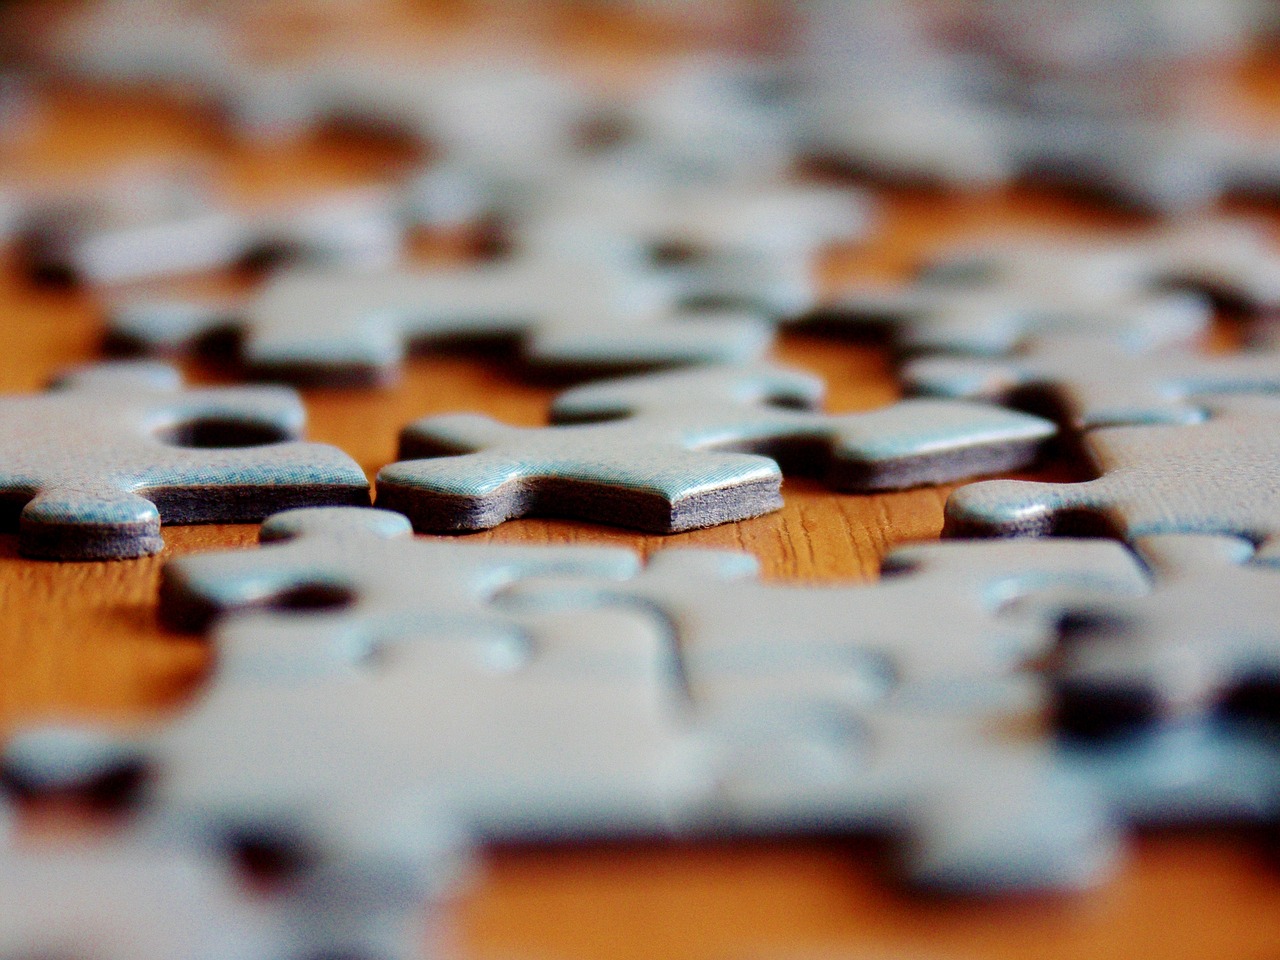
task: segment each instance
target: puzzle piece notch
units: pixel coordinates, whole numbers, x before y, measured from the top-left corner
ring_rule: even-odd
[[[379,505],[405,513],[420,531],[480,530],[532,512],[543,512],[667,533],[728,522],[766,513],[780,507],[781,468],[770,456],[780,457],[792,468],[821,472],[830,486],[847,490],[897,489],[1012,468],[1030,462],[1054,430],[1046,421],[993,408],[947,401],[910,401],[870,412],[835,415],[770,406],[765,401],[812,403],[818,388],[806,375],[782,368],[757,366],[680,371],[592,384],[564,394],[553,406],[553,417],[577,420],[625,416],[604,422],[521,429],[466,414],[428,417],[402,430],[399,461],[382,469],[377,477]]]
[[[1220,534],[1242,536],[1260,545],[1260,560],[1269,560],[1275,553],[1274,539],[1280,532],[1280,507],[1274,484],[1280,428],[1280,399],[1268,396],[1237,396],[1205,400],[1206,420],[1187,425],[1138,425],[1097,428],[1084,434],[1083,447],[1098,478],[1077,484],[1000,480],[970,484],[953,492],[946,505],[944,532],[954,536],[1000,536],[1103,531],[1127,539],[1165,533]]]
[[[46,393],[0,400],[0,450],[5,449],[6,475],[0,485],[24,555],[48,559],[107,559],[140,556],[161,550],[160,523],[253,522],[284,505],[368,502],[367,481],[357,464],[334,447],[298,441],[305,415],[298,396],[288,389],[270,387],[181,389],[177,371],[159,363],[94,365],[71,372]]]
[[[759,582],[756,561],[748,554],[673,548],[655,554],[642,574],[619,581],[595,579],[580,583],[537,578],[508,587],[498,599],[522,609],[562,606],[574,609],[621,606],[658,619],[682,657],[682,681],[695,701],[707,704],[746,695],[742,708],[770,682],[828,674],[840,678],[846,692],[861,691],[869,703],[889,696],[899,702],[964,697],[1048,654],[1056,637],[1054,618],[1056,603],[1068,596],[1078,601],[1146,592],[1144,570],[1120,544],[1097,540],[922,543],[892,550],[884,561],[884,576],[878,583],[847,586],[796,585]],[[1043,594],[1053,597],[1055,607],[1039,610],[1034,600]]]
[[[1208,356],[1187,351],[1133,352],[1116,343],[1080,337],[1038,337],[1022,342],[1008,358],[932,357],[917,359],[906,364],[903,375],[906,386],[918,395],[1014,402],[1030,394],[1033,401],[1047,398],[1070,428],[1081,430],[1126,424],[1195,423],[1206,416],[1197,398],[1239,393],[1280,393],[1280,354],[1267,349],[1227,356]]]
[[[142,169],[118,173],[70,198],[27,197],[27,210],[18,216],[18,238],[29,267],[37,276],[102,284],[116,284],[196,272],[254,260],[271,259],[353,267],[388,267],[399,259],[405,231],[399,198],[391,191],[368,188],[342,190],[282,208],[254,212],[235,209],[207,178],[188,168]]]
[[[599,261],[534,256],[515,261],[382,274],[326,271],[286,273],[241,305],[144,302],[122,305],[108,321],[113,340],[151,351],[179,353],[191,350],[212,334],[230,329],[241,334],[241,361],[254,374],[306,382],[385,382],[396,376],[408,347],[441,340],[506,339],[520,342],[522,359],[534,367],[556,370],[605,370],[692,363],[747,362],[760,356],[773,339],[766,318],[746,311],[689,309],[681,305],[681,289],[671,279]]]

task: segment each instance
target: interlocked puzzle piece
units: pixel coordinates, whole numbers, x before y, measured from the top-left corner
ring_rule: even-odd
[[[926,274],[1018,277],[1039,269],[1042,258],[1054,257],[1064,264],[1079,264],[1092,271],[1091,265],[1109,265],[1113,279],[1151,289],[1188,288],[1253,312],[1272,310],[1280,303],[1280,254],[1276,253],[1273,232],[1266,225],[1251,220],[1192,217],[1119,238],[1088,241],[1048,241],[1030,236],[1005,238],[947,252],[929,264]]]
[[[520,341],[522,359],[532,366],[560,370],[612,370],[691,363],[746,362],[760,357],[773,335],[764,317],[747,311],[682,307],[680,286],[657,274],[596,260],[530,256],[510,261],[387,273],[336,271],[290,272],[274,278],[246,303],[237,305],[147,301],[121,305],[111,318],[109,337],[116,345],[170,353],[192,350],[214,333],[231,329],[241,335],[240,359],[256,375],[306,382],[385,382],[397,376],[408,347],[426,342],[505,339]]]
[[[590,575],[616,579],[635,573],[638,561],[630,551],[604,548],[561,548],[479,545],[459,551],[453,542],[415,540],[406,517],[389,511],[338,507],[289,510],[270,517],[260,530],[264,549],[249,553],[234,551],[184,557],[164,567],[161,589],[161,616],[184,628],[203,627],[214,617],[222,618],[221,637],[243,637],[266,661],[278,652],[282,665],[305,663],[307,655],[329,659],[339,651],[369,650],[409,629],[418,635],[436,632],[482,639],[514,663],[533,652],[524,648],[525,632],[485,604],[490,595],[511,582],[528,576]],[[291,610],[311,611],[299,622]]]
[[[908,401],[875,411],[835,415],[781,406],[811,408],[821,399],[821,381],[797,371],[766,366],[693,369],[596,383],[562,393],[553,404],[552,419],[563,425],[523,430],[469,413],[429,417],[406,426],[401,435],[399,460],[377,475],[379,505],[405,513],[420,531],[480,530],[529,513],[560,515],[660,532],[672,532],[739,520],[780,508],[781,470],[775,456],[792,468],[820,472],[831,487],[844,490],[898,489],[1013,468],[1030,462],[1054,429],[1043,420],[989,407],[952,401]]]
[[[976,891],[1077,886],[1096,879],[1113,852],[1114,840],[1086,785],[1055,765],[1044,743],[993,733],[989,716],[934,705],[922,710],[869,701],[857,688],[857,669],[748,670],[725,684],[685,685],[684,653],[652,615],[640,610],[504,607],[501,614],[526,632],[525,657],[494,657],[485,631],[468,622],[468,610],[516,576],[615,568],[618,551],[526,550],[384,540],[395,520],[378,511],[293,511],[267,523],[267,536],[296,532],[298,543],[182,559],[168,583],[204,589],[229,616],[213,626],[217,663],[211,685],[186,715],[122,749],[121,761],[143,763],[152,776],[141,807],[162,820],[227,838],[242,835],[241,824],[291,823],[303,810],[325,838],[361,824],[420,824],[442,811],[483,841],[843,830],[906,833],[906,871],[915,882]],[[255,579],[270,594],[333,579],[338,557],[350,555],[352,569],[381,549],[381,569],[420,548],[434,558],[420,570],[463,571],[445,584],[421,578],[426,603],[391,603],[361,590],[350,610],[296,609],[243,617]],[[66,780],[37,774],[46,763],[38,734],[29,734],[6,751],[7,782]],[[1102,569],[1078,582],[1109,585],[1129,578],[1115,551],[1091,543],[1080,552],[1102,558]],[[102,772],[112,761],[94,749],[90,772]],[[364,618],[365,637],[352,629]]]
[[[1057,676],[1060,710],[1069,729],[1112,730],[1209,715],[1235,699],[1242,708],[1275,711],[1268,693],[1280,675],[1280,572],[1264,564],[1249,563],[1254,551],[1247,540],[1220,536],[1170,535],[1138,538],[1134,546],[1153,571],[1154,587],[1149,596],[1138,598],[1108,598],[1081,610]]]
[[[832,329],[886,329],[895,345],[906,350],[993,354],[1006,353],[1027,336],[1048,334],[1106,337],[1142,350],[1189,341],[1206,330],[1211,314],[1210,303],[1193,293],[1152,289],[1127,254],[1109,249],[1087,251],[1068,244],[1057,248],[1045,243],[1012,251],[1002,245],[999,256],[957,257],[933,263],[915,282],[902,287],[868,286],[845,293],[830,305],[818,309],[810,321]]]
[[[904,382],[915,393],[928,396],[979,398],[1006,401],[1031,393],[1038,398],[1047,396],[1061,412],[1063,421],[1077,429],[1141,423],[1193,423],[1205,417],[1195,398],[1235,393],[1280,392],[1280,353],[1271,350],[1223,356],[1208,356],[1188,351],[1135,352],[1116,342],[1080,337],[1037,337],[1023,342],[1007,357],[930,357],[913,360],[904,367]]]
[[[107,799],[111,822],[100,822],[93,860],[107,869],[136,860],[189,862],[251,894],[259,924],[269,920],[272,937],[284,939],[293,953],[276,945],[269,957],[370,956],[415,960],[420,957],[439,906],[467,878],[472,861],[470,840],[455,819],[424,792],[398,808],[392,805],[369,810],[367,817],[335,816],[324,797],[281,789],[268,795],[249,784],[242,805],[210,810],[146,803],[149,756],[120,730],[57,724],[19,730],[6,746],[2,769],[6,791],[38,805],[49,797]],[[74,862],[81,848],[65,844],[32,852],[24,858],[49,873]],[[77,934],[79,900],[69,909],[55,896],[51,897],[70,925],[52,925],[60,933]],[[199,935],[190,913],[175,912],[166,933]],[[88,889],[85,910],[119,909],[115,902]],[[147,887],[125,889],[145,914],[153,905]],[[12,850],[26,855],[22,836],[18,834]],[[27,919],[20,912],[14,928],[23,928]],[[0,878],[7,866],[0,855]]]
[[[39,276],[107,284],[157,278],[232,265],[257,258],[364,267],[387,266],[399,259],[405,232],[398,198],[390,191],[371,189],[346,190],[282,209],[257,212],[237,210],[209,184],[185,170],[121,173],[90,189],[63,198],[45,197],[36,192],[28,200],[29,209],[16,216],[18,239],[31,269]]]
[[[182,389],[178,371],[157,363],[122,363],[82,367],[68,374],[43,394],[5,397],[0,404],[0,447],[5,465],[0,487],[7,507],[7,526],[19,530],[19,549],[24,555],[48,559],[81,560],[135,557],[161,550],[160,523],[255,522],[283,506],[368,503],[368,484],[358,464],[332,446],[298,441],[305,415],[298,395],[282,387]]]
[[[830,677],[820,676],[781,686],[768,678],[756,689],[743,689],[740,702],[707,709],[704,721],[711,735],[723,830],[791,834],[798,832],[885,833],[901,839],[899,870],[914,884],[941,891],[986,892],[1079,889],[1106,877],[1119,849],[1109,813],[1089,783],[1059,761],[1045,742],[994,731],[1001,715],[936,707],[923,710],[865,706],[833,692]]]
[[[1275,554],[1273,539],[1280,531],[1280,500],[1274,480],[1280,447],[1280,398],[1264,396],[1216,398],[1204,401],[1205,421],[1191,424],[1118,426],[1095,429],[1084,434],[1083,445],[1099,478],[1080,483],[1045,483],[1006,480],[988,481],[965,486],[953,492],[946,506],[946,531],[958,535],[1025,535],[1103,527],[1128,539],[1162,533],[1203,533],[1241,535],[1260,545],[1263,559]]]
[[[1037,610],[1034,597],[1049,592],[1057,602],[1069,593],[1083,603],[1089,598],[1145,592],[1147,580],[1141,567],[1120,544],[1097,540],[1033,540],[967,543],[947,542],[898,547],[885,557],[885,576],[878,583],[847,586],[799,585],[759,582],[755,558],[743,553],[672,549],[655,554],[642,574],[620,581],[521,583],[507,591],[506,602],[563,604],[578,609],[594,605],[630,607],[660,620],[681,652],[687,684],[698,698],[714,698],[716,689],[744,677],[789,677],[828,672],[848,679],[862,678],[868,698],[944,695],[1004,675],[1048,653],[1056,636],[1052,610]]]
[[[530,655],[516,663],[492,656],[491,645],[469,628],[455,632],[432,624],[429,615],[406,616],[402,630],[383,630],[374,649],[303,649],[296,664],[215,630],[218,665],[207,692],[174,723],[136,738],[120,755],[144,770],[147,787],[136,803],[159,819],[210,837],[236,838],[247,826],[280,824],[286,839],[299,819],[321,838],[368,823],[430,825],[444,813],[467,834],[494,841],[666,834],[701,810],[709,788],[688,720],[674,691],[670,650],[650,623],[619,610],[523,616]],[[21,778],[35,751],[14,758],[12,747],[7,767],[10,782]]]
[[[91,957],[113,960],[298,960],[319,956],[385,957],[389,960],[421,960],[426,953],[439,893],[410,863],[411,834],[400,833],[401,850],[384,843],[354,850],[345,862],[316,859],[317,849],[304,851],[313,859],[293,864],[284,876],[256,877],[234,861],[260,838],[243,836],[245,851],[217,850],[136,828],[93,842],[20,846],[0,854],[0,888],[6,908],[0,919],[0,955],[7,957]]]
[[[0,895],[6,907],[0,914],[0,957],[91,957],[113,960],[274,960],[290,956],[291,939],[274,913],[238,887],[229,869],[193,852],[143,845],[105,843],[83,849],[7,851],[0,855]]]

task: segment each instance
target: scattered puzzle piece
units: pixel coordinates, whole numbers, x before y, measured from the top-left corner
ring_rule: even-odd
[[[521,583],[510,589],[507,602],[563,604],[578,609],[594,605],[628,607],[659,619],[682,655],[686,683],[697,697],[714,697],[716,688],[741,677],[777,679],[828,672],[861,683],[871,701],[883,696],[933,698],[1015,672],[1020,667],[1049,653],[1056,636],[1051,612],[1036,610],[1033,600],[1039,594],[1085,598],[1144,593],[1147,581],[1141,568],[1121,545],[1103,541],[1032,540],[967,543],[948,542],[899,547],[885,557],[885,577],[876,583],[847,586],[800,585],[759,582],[754,558],[742,553],[671,549],[655,554],[642,574],[620,581]]]
[[[833,304],[820,308],[807,322],[834,329],[887,329],[892,341],[903,350],[960,352],[970,354],[1004,354],[1029,336],[1046,334],[1103,337],[1143,349],[1188,342],[1206,330],[1212,313],[1208,301],[1191,293],[1157,291],[1148,287],[1127,256],[1106,250],[1087,252],[1071,245],[1061,249],[1043,243],[1028,249],[1000,247],[1000,255],[937,261],[912,284],[902,287],[866,287],[843,294]]]
[[[252,212],[238,210],[191,170],[145,170],[119,175],[69,198],[33,196],[26,203],[31,208],[16,216],[18,239],[31,270],[39,276],[107,284],[145,280],[233,265],[256,258],[368,267],[390,265],[399,258],[405,231],[398,200],[391,192],[373,189],[345,190],[281,209]]]
[[[522,342],[522,359],[536,367],[576,370],[620,369],[688,363],[748,362],[762,355],[773,334],[762,316],[739,311],[684,309],[678,286],[659,276],[595,261],[534,257],[505,262],[390,273],[308,272],[281,274],[243,305],[141,302],[123,305],[110,320],[110,338],[118,345],[168,353],[190,350],[216,332],[233,330],[242,335],[241,358],[248,370],[259,375],[305,382],[384,382],[396,377],[408,347],[430,341],[504,338]]]
[[[0,493],[7,505],[7,526],[19,530],[19,549],[24,555],[46,559],[81,560],[135,557],[161,550],[160,523],[255,522],[282,506],[367,503],[368,485],[358,465],[335,447],[298,441],[305,415],[297,395],[280,387],[182,389],[177,370],[155,363],[91,365],[71,372],[45,393],[0,400],[0,448],[4,464]]]
[[[592,384],[563,393],[553,404],[552,419],[567,425],[521,430],[469,413],[429,417],[407,426],[401,434],[400,461],[383,468],[377,477],[379,505],[405,513],[420,531],[480,530],[529,513],[560,515],[658,532],[674,532],[757,516],[780,507],[781,468],[766,452],[793,467],[818,471],[832,488],[847,490],[898,489],[1013,468],[1030,462],[1054,429],[1043,420],[987,407],[948,401],[908,401],[875,411],[836,415],[780,407],[812,407],[821,396],[821,383],[804,374],[782,368],[758,366],[682,371]]]
[[[1187,351],[1135,352],[1118,343],[1080,337],[1036,337],[1021,343],[1007,358],[930,357],[913,360],[904,367],[904,383],[915,393],[928,396],[979,398],[1005,402],[1030,394],[1037,399],[1047,397],[1062,414],[1063,421],[1076,429],[1143,423],[1194,423],[1205,417],[1197,398],[1226,394],[1255,392],[1280,393],[1280,353],[1267,351],[1212,357]]]
[[[1090,270],[1090,265],[1108,264],[1114,278],[1150,290],[1188,288],[1253,312],[1271,310],[1280,304],[1280,253],[1276,252],[1274,233],[1264,224],[1250,220],[1191,217],[1114,239],[1061,240],[1051,243],[1037,236],[1010,237],[953,250],[934,260],[929,269],[945,275],[1018,276],[1043,258],[1054,257],[1062,264],[1076,264]]]
[[[1081,483],[1042,483],[996,479],[956,489],[946,505],[946,531],[954,535],[1029,535],[1103,527],[1128,539],[1162,533],[1206,533],[1244,536],[1260,545],[1262,558],[1269,558],[1276,549],[1271,539],[1280,533],[1280,498],[1275,482],[1280,446],[1280,397],[1224,397],[1205,401],[1206,420],[1194,424],[1117,426],[1091,430],[1083,438],[1084,447],[1099,478]]]

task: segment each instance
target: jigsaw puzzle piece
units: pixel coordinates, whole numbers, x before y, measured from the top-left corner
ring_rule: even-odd
[[[592,370],[692,363],[748,362],[764,353],[773,335],[763,317],[743,312],[701,311],[682,308],[677,287],[661,277],[594,261],[539,258],[408,273],[292,272],[275,278],[243,305],[145,302],[122,305],[109,320],[110,338],[118,344],[158,352],[188,352],[215,333],[231,330],[241,335],[240,359],[253,374],[306,382],[384,382],[395,378],[410,346],[434,341],[503,340],[522,342],[524,359],[533,366]]]
[[[1280,531],[1280,504],[1274,483],[1280,427],[1280,398],[1244,396],[1205,400],[1206,420],[1191,424],[1105,427],[1089,431],[1083,438],[1084,448],[1099,478],[1080,483],[1043,483],[1007,480],[988,481],[961,487],[950,496],[946,508],[945,532],[953,536],[1029,535],[1103,528],[1129,539],[1163,533],[1237,534],[1259,544],[1263,560],[1275,554],[1272,538]]]
[[[189,168],[136,171],[117,175],[104,184],[68,199],[31,202],[33,209],[19,219],[18,238],[30,269],[38,276],[103,284],[118,284],[226,267],[259,258],[354,267],[388,266],[398,260],[406,232],[399,202],[391,191],[368,188],[346,190],[282,208],[254,212],[236,209],[209,181]]]
[[[5,893],[6,912],[0,920],[0,953],[5,956],[77,956],[211,960],[327,956],[374,956],[397,960],[420,960],[435,940],[442,901],[453,892],[466,865],[466,846],[445,820],[428,825],[406,822],[374,827],[367,823],[308,820],[305,832],[299,810],[273,819],[242,818],[217,824],[192,824],[146,808],[96,841],[22,844],[0,854],[0,890]],[[27,752],[39,750],[41,734],[30,736]]]
[[[402,635],[461,637],[487,649],[494,663],[519,664],[535,654],[527,632],[516,621],[486,607],[487,599],[506,585],[531,576],[596,576],[616,579],[636,572],[638,559],[630,551],[610,548],[471,545],[413,539],[407,518],[385,510],[335,507],[284,511],[267,519],[261,530],[262,550],[216,552],[179,558],[163,567],[159,609],[164,620],[185,629],[202,629],[217,620],[221,645],[243,642],[243,654],[233,662],[246,665],[252,650],[255,675],[268,676],[274,669],[302,674],[338,657],[372,655],[383,641]]]
[[[908,287],[866,286],[845,292],[800,322],[837,332],[867,330],[885,333],[903,351],[999,355],[1010,352],[1026,337],[1052,335],[1104,338],[1144,350],[1185,343],[1204,333],[1212,316],[1209,302],[1196,294],[1151,290],[1131,281],[1107,277],[1115,269],[1105,264],[1063,267],[1061,255],[1045,250],[1021,258],[1030,262],[1001,273],[982,268],[937,265]]]
[[[1118,820],[1140,827],[1235,826],[1250,824],[1273,829],[1280,820],[1280,762],[1272,730],[1231,719],[1214,718],[1157,726],[1119,736],[1097,737],[1097,730],[1083,737],[1078,730],[1065,736],[1056,748],[1061,763],[1092,783]]]
[[[736,831],[887,833],[899,840],[900,871],[915,885],[939,891],[977,893],[1080,888],[1093,885],[1110,872],[1120,848],[1110,814],[1089,782],[1058,763],[1046,742],[1005,735],[991,729],[993,718],[982,714],[871,708],[805,692],[803,683],[786,697],[747,697],[739,708],[711,711],[705,722],[715,731],[722,817]]]
[[[560,515],[660,532],[676,532],[760,515],[780,507],[781,468],[765,452],[797,467],[823,474],[828,485],[845,490],[899,489],[1028,464],[1053,431],[1045,421],[992,408],[945,401],[910,401],[874,411],[837,415],[781,408],[777,403],[813,402],[821,386],[796,370],[756,366],[679,371],[594,384],[563,394],[553,406],[553,419],[604,421],[525,429],[466,414],[429,417],[404,428],[398,461],[378,473],[379,505],[407,514],[419,530],[448,531],[482,529],[531,512]]]
[[[932,357],[913,360],[904,368],[903,379],[912,392],[927,396],[1014,401],[1029,394],[1038,399],[1047,397],[1061,413],[1063,422],[1077,430],[1126,424],[1195,423],[1205,416],[1195,399],[1233,393],[1280,393],[1280,352],[1263,351],[1225,356],[1208,356],[1185,351],[1135,352],[1111,341],[1078,337],[1038,337],[1021,343],[1008,358]]]
[[[1053,258],[1058,264],[1046,268],[1052,272],[1086,271],[1080,275],[1107,284],[1111,293],[1131,285],[1149,291],[1192,290],[1233,306],[1255,312],[1273,309],[1280,300],[1280,260],[1275,253],[1272,234],[1264,224],[1249,220],[1193,216],[1181,218],[1164,225],[1136,233],[1091,241],[1052,241],[1032,236],[1003,238],[947,252],[927,267],[924,277],[1003,277],[1025,283],[1046,267],[1036,265]]]
[[[292,941],[276,916],[238,888],[231,871],[211,858],[186,851],[135,844],[102,844],[58,850],[17,850],[0,853],[0,896],[6,907],[0,914],[0,955],[7,957],[91,957],[115,960],[273,960],[286,955]]]
[[[304,504],[367,503],[367,482],[358,465],[335,447],[298,441],[305,415],[297,394],[279,387],[182,389],[177,371],[158,363],[92,365],[66,375],[46,393],[0,399],[0,448],[6,451],[0,494],[8,504],[8,524],[19,531],[19,549],[24,555],[47,559],[80,560],[136,557],[161,550],[160,523],[253,522],[281,507]]]
[[[1188,718],[1203,718],[1229,711],[1233,703],[1243,710],[1268,711],[1269,691],[1280,675],[1280,604],[1277,594],[1280,574],[1272,565],[1251,562],[1255,548],[1246,540],[1226,536],[1167,535],[1137,538],[1133,545],[1152,571],[1155,585],[1147,598],[1110,598],[1076,613],[1062,664],[1055,677],[1061,722],[1072,731],[1110,733]]]
[[[520,609],[548,604],[578,608],[622,606],[657,618],[683,656],[683,681],[695,698],[710,698],[742,681],[830,674],[869,703],[890,696],[899,701],[964,696],[1050,652],[1056,637],[1056,603],[1068,594],[1082,604],[1088,599],[1143,593],[1148,586],[1142,568],[1122,545],[1096,539],[922,544],[896,548],[885,557],[883,578],[875,583],[846,586],[800,585],[760,582],[755,558],[742,553],[671,549],[654,554],[643,573],[625,580],[575,582],[534,580],[506,588],[499,599]],[[1055,605],[1041,611],[1034,600],[1047,593]]]

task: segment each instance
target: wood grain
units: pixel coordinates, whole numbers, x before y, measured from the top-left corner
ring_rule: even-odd
[[[458,938],[479,954],[531,957],[723,958],[766,950],[914,951],[938,957],[1097,960],[1145,955],[1176,958],[1280,957],[1280,881],[1254,844],[1234,835],[1203,834],[1143,837],[1119,877],[1091,894],[1072,898],[989,903],[943,902],[909,896],[879,879],[874,847],[839,840],[495,851],[482,880],[458,904]],[[157,572],[168,557],[187,552],[253,544],[256,530],[245,525],[166,529],[163,556],[120,563],[54,564],[17,559],[12,537],[0,537],[0,730],[50,714],[132,720],[173,710],[197,692],[210,658],[201,640],[165,633],[154,618]],[[212,155],[246,203],[384,178],[413,160],[404,145],[326,135],[276,149],[231,144],[212,118],[150,98],[59,90],[50,95],[38,135],[3,161],[14,178],[74,177],[132,156]],[[752,521],[665,538],[552,520],[515,521],[475,539],[533,543],[610,543],[647,551],[685,544],[741,548],[756,553],[773,579],[850,579],[871,577],[888,546],[938,535],[946,489],[879,496],[834,495],[804,481],[787,481],[784,510]],[[521,381],[501,364],[468,356],[414,358],[402,383],[386,391],[309,391],[310,437],[341,445],[372,474],[393,455],[397,430],[409,419],[431,412],[470,409],[522,424],[541,423],[551,390]],[[1062,197],[1016,190],[963,198],[899,189],[887,192],[884,230],[865,248],[833,251],[824,269],[832,285],[854,277],[900,277],[924,251],[951,238],[1009,228],[1087,230],[1133,226],[1137,221]],[[30,287],[7,261],[0,268],[0,389],[34,390],[57,368],[96,356],[101,303],[84,292]],[[833,411],[874,407],[898,393],[885,353],[876,347],[789,336],[777,348],[777,358],[824,375]],[[1280,72],[1264,61],[1238,70],[1260,104],[1280,104]],[[457,256],[466,238],[433,238],[421,243],[421,261]],[[596,50],[615,41],[587,25],[571,35],[575,49]],[[247,279],[231,274],[185,285],[203,289],[242,289]],[[215,383],[226,375],[206,365],[188,364],[194,378]]]

